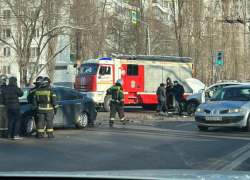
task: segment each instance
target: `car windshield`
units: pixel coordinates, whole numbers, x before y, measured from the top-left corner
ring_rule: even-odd
[[[213,97],[209,100],[212,101],[250,101],[250,88],[223,88],[219,90],[213,95]]]
[[[79,74],[82,75],[95,75],[97,73],[98,65],[99,64],[84,64],[80,67],[79,72]]]

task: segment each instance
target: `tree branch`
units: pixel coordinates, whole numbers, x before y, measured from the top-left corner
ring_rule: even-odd
[[[51,60],[52,60],[59,54],[67,48],[75,39],[74,39],[71,41],[65,46],[60,50],[53,55],[53,56],[49,58],[47,62],[44,66],[34,77],[35,78],[44,70]]]

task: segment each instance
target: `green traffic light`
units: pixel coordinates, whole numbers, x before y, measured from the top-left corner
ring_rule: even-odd
[[[222,61],[217,61],[217,64],[220,65],[222,64]]]

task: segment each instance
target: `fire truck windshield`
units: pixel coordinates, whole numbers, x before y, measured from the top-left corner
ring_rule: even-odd
[[[98,65],[99,64],[83,64],[80,69],[79,72],[80,75],[95,75],[97,73]]]

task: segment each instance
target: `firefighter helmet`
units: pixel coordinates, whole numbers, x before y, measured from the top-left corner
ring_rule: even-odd
[[[43,77],[42,76],[38,76],[36,79],[35,83],[32,83],[39,86],[41,85],[43,81]]]
[[[0,78],[0,84],[2,84],[6,83],[8,77],[5,75],[1,75]]]
[[[51,82],[51,81],[48,77],[44,77],[43,79],[42,86],[43,87],[49,86]]]
[[[118,79],[116,83],[119,84],[123,85],[123,80],[122,79]]]
[[[0,78],[0,84],[2,84],[6,83],[7,79],[7,76],[5,75],[1,75]]]

